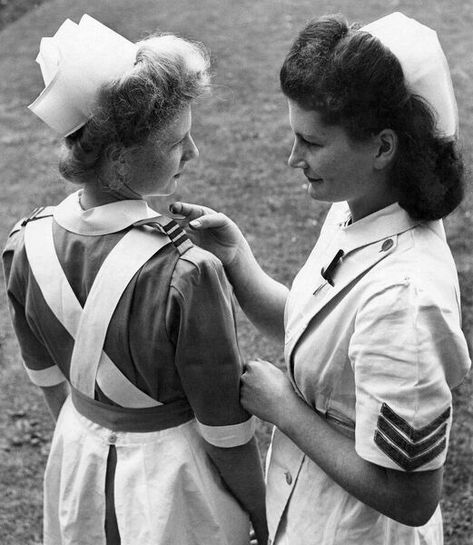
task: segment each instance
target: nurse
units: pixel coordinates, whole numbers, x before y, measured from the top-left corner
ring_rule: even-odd
[[[152,37],[134,44],[85,14],[78,25],[67,19],[53,38],[42,39],[39,58],[46,88],[30,108],[65,139],[60,171],[66,179],[78,184],[81,188],[55,207],[39,208],[13,228],[3,255],[11,313],[27,374],[41,389],[57,422],[46,470],[44,492],[44,545],[248,545],[250,519],[260,544],[266,543],[264,484],[255,440],[253,419],[239,404],[239,383],[242,367],[236,336],[231,289],[218,258],[193,244],[172,219],[158,214],[147,205],[146,197],[172,194],[188,162],[199,155],[191,134],[191,103],[209,87],[209,60],[203,46],[171,35]]]
[[[176,203],[172,210],[187,216],[192,238],[221,258],[242,308],[260,331],[285,341],[286,375],[267,361],[250,361],[242,378],[241,400],[248,411],[275,425],[267,475],[267,509],[270,543],[310,545],[439,545],[443,542],[442,517],[438,507],[452,416],[452,389],[462,381],[471,363],[461,328],[458,279],[441,220],[456,208],[462,198],[462,163],[456,150],[457,112],[447,63],[434,30],[396,12],[362,28],[348,25],[341,16],[324,17],[309,23],[294,41],[280,72],[281,85],[289,106],[289,121],[295,137],[288,165],[301,170],[307,180],[309,196],[318,201],[333,202],[315,247],[289,290],[262,272],[238,227],[225,216],[200,206]]]

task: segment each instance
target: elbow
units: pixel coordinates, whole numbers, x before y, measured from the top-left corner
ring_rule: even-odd
[[[400,523],[412,527],[417,527],[425,525],[433,516],[439,504],[441,493],[443,473],[443,467],[439,469],[414,473],[402,473],[391,471],[389,473],[391,488],[395,493],[391,496],[388,509],[390,513],[385,513],[386,515]]]
[[[438,503],[434,502],[430,502],[425,500],[415,505],[407,503],[391,517],[396,521],[407,526],[416,527],[425,525],[432,517],[437,507]]]

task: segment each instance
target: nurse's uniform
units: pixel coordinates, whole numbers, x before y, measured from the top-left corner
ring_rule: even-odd
[[[458,281],[454,262],[446,241],[442,221],[416,222],[396,203],[351,224],[347,203],[339,203],[332,206],[322,229],[320,237],[309,258],[295,279],[286,306],[286,362],[290,378],[296,390],[310,406],[341,433],[353,438],[358,455],[371,463],[399,471],[425,471],[440,468],[445,461],[452,418],[452,389],[462,381],[470,365],[466,342],[462,331]],[[267,511],[270,539],[276,545],[441,545],[443,541],[442,519],[439,507],[425,527],[409,527],[390,519],[358,500],[336,483],[286,436],[276,429],[273,439],[267,479]]]
[[[116,517],[122,545],[247,545],[249,530],[248,517],[228,492],[204,450],[204,440],[221,448],[244,444],[253,437],[253,422],[242,409],[229,409],[238,405],[238,390],[241,362],[236,338],[231,290],[218,259],[193,245],[174,222],[153,212],[144,201],[122,201],[83,211],[76,192],[56,207],[39,210],[13,230],[3,256],[13,320],[27,371],[35,385],[52,386],[66,380],[71,384],[71,394],[60,412],[45,475],[45,545],[105,545],[104,521],[111,508]]]

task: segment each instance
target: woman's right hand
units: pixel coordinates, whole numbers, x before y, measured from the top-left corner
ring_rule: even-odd
[[[177,202],[170,205],[169,209],[172,214],[180,217],[175,218],[178,223],[183,227],[191,240],[196,244],[217,256],[222,262],[224,266],[229,266],[236,258],[238,251],[246,247],[247,243],[242,233],[236,224],[229,218],[223,214],[204,206],[187,203]]]

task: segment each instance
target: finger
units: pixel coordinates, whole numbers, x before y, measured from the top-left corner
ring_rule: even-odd
[[[192,221],[192,220],[208,214],[216,214],[216,212],[211,208],[200,205],[188,203],[178,202],[170,204],[169,209],[172,214],[181,216],[185,217],[188,221]]]
[[[251,374],[252,369],[255,362],[254,360],[250,360],[245,363],[243,369],[244,369],[244,373],[247,377],[250,373]]]
[[[260,368],[262,364],[264,365],[270,363],[258,357],[256,358],[248,361],[246,365],[247,365],[247,369],[250,371],[256,368]]]
[[[224,214],[213,211],[210,214],[202,215],[194,220],[190,221],[189,226],[193,229],[199,230],[208,229],[215,229],[222,228],[226,226],[228,220]]]

